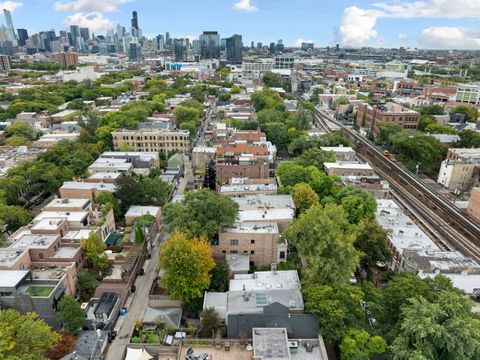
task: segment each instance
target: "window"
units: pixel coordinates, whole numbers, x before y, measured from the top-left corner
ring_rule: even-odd
[[[235,240],[231,239],[230,242],[230,246],[238,246],[238,240]]]
[[[238,254],[238,251],[236,250],[231,250],[230,253],[233,254]]]
[[[250,252],[251,255],[254,255],[255,253],[254,249],[253,251],[252,249]]]
[[[280,251],[279,256],[280,259],[285,259],[285,251]]]
[[[247,252],[249,251],[245,250],[244,249],[243,254],[247,255],[249,253]]]
[[[43,253],[39,253],[39,258],[40,260],[44,260],[44,258]]]
[[[251,244],[255,244],[255,240],[253,238],[251,241]]]
[[[222,254],[226,254],[226,250],[222,250]]]

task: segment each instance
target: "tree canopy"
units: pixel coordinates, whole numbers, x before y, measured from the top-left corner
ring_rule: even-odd
[[[161,280],[161,284],[165,287],[173,298],[178,299],[185,303],[188,303],[202,296],[204,291],[210,286],[211,278],[211,270],[215,267],[215,263],[212,257],[212,251],[207,238],[203,237],[190,239],[188,235],[182,232],[176,231],[172,235],[168,241],[162,243],[159,262],[165,273]]]
[[[170,232],[177,230],[185,232],[197,237],[204,235],[210,238],[218,234],[221,225],[229,226],[233,224],[238,213],[238,204],[228,197],[220,195],[213,191],[208,189],[201,190],[187,193],[183,202],[171,203],[166,205],[163,211],[164,215],[164,220]]]
[[[12,309],[0,310],[0,358],[18,360],[34,360],[45,359],[45,351],[54,345],[59,338],[58,334],[54,332],[43,320],[38,319],[38,314],[34,312],[23,315]]]
[[[63,325],[62,326],[63,330],[73,334],[77,333],[83,326],[85,322],[85,312],[81,308],[79,303],[72,297],[68,296],[64,296],[57,305],[56,320]]]

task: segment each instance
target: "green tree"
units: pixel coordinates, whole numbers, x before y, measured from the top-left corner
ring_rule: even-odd
[[[202,296],[204,291],[210,286],[211,278],[211,270],[215,267],[215,263],[212,257],[212,251],[209,242],[205,237],[189,239],[186,234],[176,231],[170,238],[162,244],[161,249],[159,262],[165,273],[161,280],[161,283],[173,298],[178,299],[185,303],[189,303],[193,300]]]
[[[217,332],[219,331],[220,323],[220,317],[217,311],[213,308],[206,308],[201,312],[200,317],[201,325],[199,333],[199,336],[205,338],[213,338],[217,337]]]
[[[173,113],[175,117],[178,126],[179,125],[183,123],[190,123],[192,122],[197,123],[197,122],[200,117],[200,112],[195,108],[182,106],[181,105],[177,106],[176,106]]]
[[[324,162],[335,162],[336,158],[334,153],[330,151],[325,151],[315,147],[309,149],[304,152],[298,157],[297,157],[294,162],[304,167],[314,166],[320,170],[324,170]]]
[[[385,340],[380,336],[373,336],[363,329],[350,328],[347,332],[347,336],[343,338],[339,346],[342,360],[370,360],[374,354],[380,355],[384,353],[387,349],[388,346]]]
[[[270,122],[262,125],[262,130],[266,133],[267,137],[273,144],[277,146],[278,149],[285,149],[289,142],[289,137],[287,125],[279,122]]]
[[[34,312],[23,315],[12,309],[0,310],[0,358],[4,359],[21,360],[37,360],[46,359],[45,355],[45,351],[54,345],[59,338],[58,334],[54,332],[43,320],[38,320],[38,314]]]
[[[354,244],[355,248],[363,253],[360,262],[364,269],[368,269],[374,266],[379,262],[385,263],[391,260],[392,254],[388,246],[388,239],[389,231],[385,229],[374,220],[370,220],[366,219],[363,223],[359,234]]]
[[[170,185],[158,178],[144,177],[141,181],[141,187],[144,200],[142,203],[145,205],[162,206],[165,204],[171,192]]]
[[[476,107],[472,105],[461,104],[463,105],[458,105],[452,108],[450,114],[459,113],[465,114],[465,118],[467,122],[476,122],[478,118],[478,111]]]
[[[95,270],[105,270],[108,266],[109,263],[108,256],[105,254],[106,246],[98,234],[91,232],[88,238],[81,240],[81,246],[85,252],[85,258],[90,267]]]
[[[342,205],[347,214],[348,218],[351,223],[357,224],[361,222],[362,220],[367,219],[371,220],[375,218],[375,214],[377,209],[377,203],[375,198],[368,192],[362,189],[354,188],[350,186],[347,186],[340,189],[336,196],[338,203]]]
[[[205,235],[210,238],[218,234],[220,225],[228,226],[233,224],[236,218],[238,211],[238,204],[229,198],[218,194],[215,192],[207,189],[203,189],[199,191],[187,193],[184,201],[179,203],[171,203],[166,205],[163,212],[165,224],[170,232],[178,230],[197,236]]]
[[[96,289],[100,283],[97,279],[97,276],[92,272],[87,269],[82,269],[78,274],[78,289],[80,293],[81,298],[83,301],[87,301],[93,296]]]
[[[291,224],[285,232],[285,238],[298,249],[300,255],[304,257],[308,265],[304,270],[304,281],[308,284],[345,284],[351,278],[359,263],[360,255],[353,245],[358,233],[358,227],[349,223],[345,211],[340,207],[333,204],[329,204],[324,207],[317,205],[311,207]]]
[[[400,329],[402,310],[404,306],[408,305],[408,300],[412,298],[417,298],[421,296],[428,297],[430,293],[430,290],[428,285],[414,274],[406,273],[402,273],[394,276],[389,283],[389,286],[384,290],[382,303],[384,311],[382,315],[377,320],[382,331],[386,338],[389,342],[395,338]]]
[[[14,232],[21,227],[27,225],[32,219],[32,215],[26,210],[19,206],[9,206],[0,204],[0,220],[6,227],[6,231],[10,233]]]
[[[277,123],[283,123],[286,119],[288,115],[284,112],[274,108],[267,108],[257,113],[257,119],[258,123],[263,124],[279,122]]]
[[[56,320],[62,324],[62,329],[70,333],[74,334],[83,328],[85,321],[85,312],[81,308],[79,303],[72,297],[68,296],[64,296],[57,305]]]
[[[294,162],[285,161],[280,163],[278,167],[276,172],[281,181],[282,186],[293,186],[299,183],[309,183],[311,179],[310,173],[308,169]]]
[[[102,205],[101,210],[105,213],[109,211],[109,209],[113,209],[114,213],[114,215],[118,220],[121,216],[120,206],[117,199],[113,193],[108,191],[103,191],[96,197],[95,201],[98,205]]]
[[[425,132],[433,134],[454,134],[457,132],[453,128],[449,126],[445,126],[435,123],[428,125],[424,130]]]
[[[263,90],[254,92],[251,96],[251,99],[255,109],[258,112],[266,108],[269,109],[274,108],[278,108],[279,106],[283,106],[283,100],[280,95],[276,92],[269,89],[265,89]]]
[[[228,285],[230,274],[230,270],[227,261],[221,261],[217,262],[211,273],[211,279],[210,290],[220,292],[227,291]]]
[[[28,123],[18,122],[8,126],[5,130],[5,135],[7,138],[17,135],[15,136],[20,136],[29,140],[33,140],[34,139],[36,135],[33,129]]]
[[[304,213],[307,209],[308,210],[311,206],[319,204],[319,197],[311,187],[310,185],[303,183],[298,183],[293,187],[292,192],[292,197],[298,214]]]
[[[23,146],[27,146],[31,145],[31,141],[27,138],[23,136],[17,135],[13,135],[5,140],[5,145],[7,146],[14,147]]]
[[[426,105],[428,106],[423,106],[423,107],[419,109],[419,111],[421,114],[422,115],[440,115],[444,114],[444,111],[442,106],[438,105]]]
[[[265,72],[262,79],[264,83],[267,87],[282,87],[281,77],[280,74],[275,73],[271,72]]]
[[[363,300],[362,291],[357,287],[349,285],[323,285],[315,284],[304,288],[305,306],[306,311],[317,316],[319,321],[320,333],[328,344],[333,344],[337,343],[347,335],[349,328],[358,328],[363,326],[365,321],[365,314],[359,303]]]
[[[470,148],[480,148],[480,133],[474,130],[464,130],[459,133],[459,136],[461,140],[459,146],[459,147]]]
[[[473,303],[462,294],[448,291],[439,292],[438,298],[433,303],[422,297],[410,299],[408,304],[402,309],[403,319],[399,335],[395,339],[391,348],[394,360],[413,359],[439,360],[456,359],[476,359],[480,357],[480,320],[472,313]]]
[[[140,205],[144,198],[143,189],[142,185],[140,181],[137,177],[126,175],[122,175],[117,181],[117,190],[115,195],[119,202],[122,215],[133,205]]]

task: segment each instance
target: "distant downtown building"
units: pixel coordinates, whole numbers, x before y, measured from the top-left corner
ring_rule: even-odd
[[[241,64],[243,59],[242,55],[243,45],[242,40],[242,36],[237,34],[236,34],[231,37],[226,39],[226,52],[227,62],[231,64]]]
[[[121,130],[112,132],[113,142],[115,150],[129,148],[133,151],[148,152],[157,152],[167,154],[171,151],[177,151],[183,153],[187,152],[190,148],[189,131],[181,130],[175,131],[160,129],[156,129],[154,130]]]
[[[217,31],[205,31],[199,36],[200,46],[200,55],[201,59],[218,59],[220,56],[220,37]]]
[[[58,53],[57,54],[57,60],[58,64],[60,64],[63,69],[68,69],[72,66],[76,66],[80,64],[79,63],[78,54],[74,52],[60,52]]]

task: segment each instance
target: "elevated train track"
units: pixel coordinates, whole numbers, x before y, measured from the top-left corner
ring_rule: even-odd
[[[433,235],[441,242],[440,247],[458,251],[480,263],[480,225],[448,200],[427,186],[416,176],[399,164],[389,159],[375,146],[361,135],[333,119],[317,109],[316,119],[317,125],[329,132],[331,131],[329,124],[334,124],[338,128],[348,137],[356,151],[375,168],[377,172],[389,182],[394,196],[407,205],[422,222],[426,222],[435,230]]]

